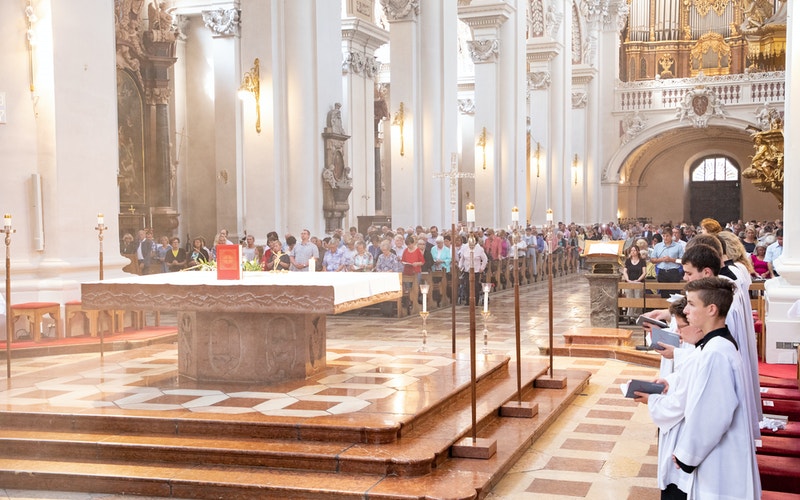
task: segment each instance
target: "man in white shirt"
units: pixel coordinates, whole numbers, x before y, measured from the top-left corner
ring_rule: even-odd
[[[764,260],[768,265],[770,273],[770,277],[774,278],[779,275],[774,269],[773,265],[773,261],[782,255],[783,245],[783,229],[778,229],[775,234],[776,238],[776,241],[769,245],[767,248]]]

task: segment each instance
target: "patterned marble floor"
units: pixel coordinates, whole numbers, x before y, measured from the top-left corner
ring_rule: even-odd
[[[91,364],[96,354],[45,357],[14,361],[12,379],[0,393],[0,405],[107,406],[117,411],[146,412],[211,412],[217,417],[247,412],[296,418],[327,413],[357,412],[369,401],[378,401],[417,377],[447,365],[452,342],[450,309],[433,312],[428,319],[427,353],[415,353],[422,344],[420,317],[396,319],[360,315],[356,312],[328,319],[329,363],[346,365],[341,375],[311,386],[284,388],[271,393],[230,392],[225,387],[209,388],[176,387],[170,374],[177,354],[172,346],[155,346],[131,355],[118,355],[118,362],[104,364],[102,372],[89,369],[54,378],[58,365]],[[656,485],[656,432],[644,408],[621,396],[618,385],[626,379],[654,377],[656,370],[611,360],[555,357],[554,368],[579,368],[592,372],[590,384],[551,428],[532,446],[487,497],[491,499],[654,499],[660,497]],[[554,279],[554,344],[564,343],[561,334],[570,328],[589,326],[588,282],[580,275],[571,275]],[[522,355],[541,358],[538,347],[547,345],[549,335],[547,283],[537,283],[523,288],[520,295]],[[493,353],[514,356],[515,346],[514,297],[511,289],[491,294],[487,346]],[[0,486],[0,498],[54,500],[122,498],[116,495],[5,490]],[[469,352],[469,308],[457,306],[457,352]],[[479,357],[483,355],[483,320],[478,314],[477,347]],[[386,367],[385,377],[364,381],[363,373],[374,373],[374,366]],[[336,390],[361,388],[359,397],[341,399]],[[14,383],[25,379],[38,379],[34,389]],[[103,383],[105,391],[96,390]]]

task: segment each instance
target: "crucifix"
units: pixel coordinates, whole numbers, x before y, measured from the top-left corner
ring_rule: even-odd
[[[457,263],[455,250],[456,246],[455,242],[456,234],[456,208],[458,201],[458,193],[459,179],[464,178],[475,178],[474,173],[464,172],[459,172],[457,161],[457,153],[451,153],[451,166],[449,171],[444,171],[434,174],[434,178],[449,178],[450,188],[451,219],[452,223],[451,230],[451,267],[450,271],[451,285],[451,297],[452,339],[452,353],[456,353],[456,316],[457,286],[458,276],[456,272]]]

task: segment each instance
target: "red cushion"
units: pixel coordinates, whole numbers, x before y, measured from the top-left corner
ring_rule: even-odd
[[[800,438],[784,437],[765,435],[762,434],[762,446],[757,448],[757,453],[767,455],[775,455],[791,457],[800,457]]]
[[[779,415],[786,415],[790,421],[800,421],[800,401],[775,399],[771,399],[762,396],[762,409],[764,413]]]
[[[790,379],[777,377],[773,377],[764,375],[759,375],[759,383],[761,387],[772,387],[779,388],[796,389],[800,388],[799,384],[797,379]]]
[[[762,331],[763,324],[762,321],[758,320],[757,319],[754,323],[754,330],[755,332],[760,334]]]
[[[56,302],[28,302],[30,303],[13,304],[11,309],[35,309],[49,307],[60,306],[60,304]]]
[[[800,499],[800,494],[796,494],[783,492],[769,491],[762,491],[762,495],[761,500],[796,500]]]
[[[757,459],[763,490],[800,494],[800,458],[769,455],[757,454]]]
[[[793,400],[800,401],[800,389],[779,388],[771,387],[762,387],[761,398],[764,399],[774,399]]]
[[[81,300],[73,300],[65,303],[65,305],[76,305],[80,306],[82,304]]]

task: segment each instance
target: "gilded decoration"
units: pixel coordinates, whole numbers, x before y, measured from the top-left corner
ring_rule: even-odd
[[[117,79],[118,131],[119,155],[118,180],[121,204],[130,204],[137,205],[145,203],[145,164],[144,141],[144,100],[136,80],[129,70],[117,70]]]
[[[700,16],[706,16],[712,8],[720,17],[724,14],[726,8],[730,1],[731,0],[691,0]],[[688,4],[689,0],[686,0]]]
[[[759,191],[771,193],[778,201],[778,208],[783,209],[784,158],[784,148],[783,121],[778,112],[773,110],[767,112],[769,116],[769,128],[765,130],[757,130],[752,134],[755,152],[751,160],[750,166],[742,172],[742,176],[749,179]]]
[[[675,62],[671,54],[667,53],[668,54],[663,54],[659,60],[659,64],[663,70],[660,72],[660,76],[662,79],[673,78],[674,76],[672,69]]]
[[[726,74],[730,73],[731,51],[731,47],[725,41],[722,35],[718,33],[710,32],[701,36],[691,50],[691,72],[692,76],[696,76],[700,71],[709,76],[714,76]]]

